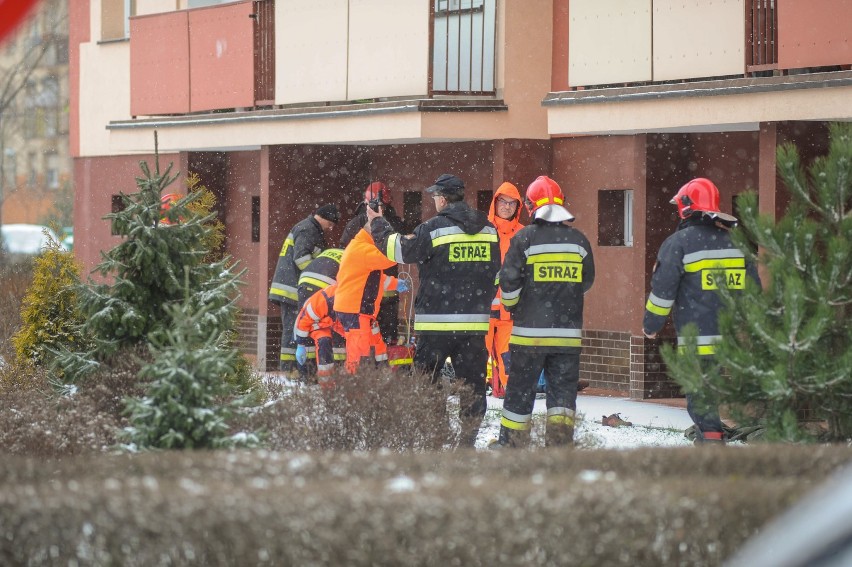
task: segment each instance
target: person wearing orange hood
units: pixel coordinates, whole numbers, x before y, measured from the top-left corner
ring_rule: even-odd
[[[376,362],[387,361],[387,346],[382,337],[377,320],[380,310],[381,301],[385,292],[394,290],[401,293],[408,290],[407,283],[382,272],[396,263],[387,258],[377,247],[369,231],[369,221],[355,236],[344,250],[337,276],[337,288],[334,307],[338,318],[344,329],[346,341],[346,369],[349,374],[356,374],[362,359],[369,359],[372,355]]]
[[[512,320],[510,314],[502,307],[499,287],[496,296],[492,303],[491,315],[486,339],[486,347],[490,355],[492,396],[503,399],[508,376],[510,355],[509,350],[509,340],[512,330]],[[496,190],[489,210],[488,219],[497,229],[502,262],[509,247],[510,240],[524,225],[520,224],[521,206],[521,198],[517,187],[509,182],[504,182]]]

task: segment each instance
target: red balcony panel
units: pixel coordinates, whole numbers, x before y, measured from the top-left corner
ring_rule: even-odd
[[[190,106],[189,73],[189,42],[186,12],[170,12],[166,13],[134,17],[130,19],[130,35],[131,39],[130,60],[131,116],[147,115],[180,114],[189,112]]]
[[[250,17],[253,13],[253,1],[230,4],[188,11],[190,35],[190,62],[189,73],[191,88],[191,112],[241,107],[252,107],[254,103],[254,20]]]
[[[852,64],[852,25],[852,0],[814,0],[807,2],[799,0],[776,0],[778,13],[778,67],[782,69],[791,69]]]

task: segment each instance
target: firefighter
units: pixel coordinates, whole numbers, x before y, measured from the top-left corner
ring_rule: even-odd
[[[316,353],[317,369],[317,376],[321,385],[327,385],[334,368],[335,359],[334,346],[334,336],[342,337],[343,330],[335,315],[334,306],[335,296],[337,288],[335,283],[317,291],[307,299],[297,317],[294,332],[296,344],[295,358],[298,364],[304,365],[308,359],[309,353],[312,349]]]
[[[343,250],[339,248],[328,248],[311,261],[300,274],[297,287],[298,303],[301,307],[316,292],[336,283],[336,278]],[[316,354],[314,349],[309,345],[307,351],[307,363],[297,363],[301,374],[313,375],[316,371],[315,364]],[[345,361],[345,346],[343,337],[342,333],[332,335],[334,361]]]
[[[414,263],[418,265],[420,285],[415,302],[415,322],[416,346],[414,365],[417,370],[431,374],[433,382],[438,383],[445,360],[450,357],[457,378],[461,378],[469,387],[460,401],[460,416],[463,429],[462,445],[473,447],[486,409],[486,393],[485,372],[488,356],[483,338],[487,332],[492,299],[496,292],[495,277],[500,267],[500,253],[497,232],[485,214],[469,207],[464,201],[464,182],[452,174],[443,174],[425,191],[433,196],[437,215],[417,226],[411,235],[404,235],[394,231],[388,222],[381,218],[381,213],[368,208],[366,212],[372,224],[371,230],[376,243],[390,260],[400,263]]]
[[[508,380],[510,355],[509,348],[509,338],[511,334],[512,324],[511,315],[502,307],[499,287],[492,303],[488,334],[486,336],[486,345],[490,360],[492,395],[498,398],[503,398],[505,394],[505,386]],[[511,183],[505,182],[498,187],[493,197],[488,218],[497,230],[502,261],[509,247],[510,239],[524,226],[520,223],[521,207],[521,198],[517,187]]]
[[[731,290],[743,289],[748,286],[761,284],[756,268],[732,242],[729,231],[737,223],[737,219],[719,211],[719,189],[708,179],[696,178],[681,187],[670,203],[676,205],[680,220],[676,232],[667,238],[660,248],[651,281],[651,291],[646,303],[642,330],[647,338],[654,339],[672,312],[680,349],[685,348],[681,333],[688,324],[697,325],[698,335],[697,349],[704,369],[712,367],[715,344],[719,340],[718,313],[724,303],[716,290],[721,280]],[[696,427],[696,442],[724,443],[723,429],[716,405],[707,393],[686,394],[688,412]]]
[[[377,364],[388,360],[387,346],[382,337],[377,320],[380,310],[384,293],[390,290],[401,292],[407,291],[407,284],[392,276],[388,276],[384,271],[393,264],[376,246],[370,233],[369,222],[355,236],[344,250],[339,269],[335,309],[339,320],[345,332],[346,346],[346,368],[348,373],[353,374],[357,372],[362,360],[372,357]]]
[[[532,222],[512,238],[499,277],[502,305],[513,314],[513,326],[509,341],[512,367],[511,378],[507,385],[498,440],[490,444],[491,448],[518,447],[528,443],[538,380],[543,369],[548,381],[546,397],[547,412],[545,440],[547,447],[572,445],[573,439],[580,359],[584,296],[595,280],[595,267],[591,245],[583,233],[567,224],[575,218],[566,208],[561,187],[547,176],[540,176],[526,189],[525,202]]]
[[[280,370],[290,372],[294,370],[295,358],[295,343],[293,337],[296,316],[301,306],[298,301],[298,280],[301,273],[313,259],[319,255],[326,247],[324,232],[340,221],[337,207],[331,203],[320,207],[310,216],[296,224],[288,234],[283,243],[269,292],[269,300],[280,304],[282,328],[280,359]]]
[[[340,246],[345,248],[367,222],[366,208],[372,200],[376,205],[381,204],[383,211],[383,215],[395,231],[401,232],[403,228],[403,221],[396,212],[392,204],[392,194],[389,188],[383,183],[378,180],[369,184],[364,192],[363,199],[356,209],[356,214],[347,224],[344,229],[340,241]],[[377,320],[384,342],[390,345],[397,343],[399,334],[399,293],[392,290],[385,292],[382,298],[381,309]],[[395,278],[398,274],[398,265],[394,264],[384,272]]]

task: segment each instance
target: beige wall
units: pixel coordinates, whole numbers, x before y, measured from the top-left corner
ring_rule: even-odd
[[[817,88],[721,96],[687,96],[675,99],[561,105],[548,107],[548,128],[551,135],[577,134],[628,133],[671,130],[680,131],[757,129],[757,123],[791,120],[818,120],[849,119],[852,87]]]
[[[743,75],[744,69],[745,21],[744,0],[653,0],[653,81],[733,75]]]
[[[289,104],[308,101],[337,101],[346,100],[346,81],[348,30],[348,0],[313,0],[306,2],[295,0],[277,0],[275,15],[276,86],[276,104]]]
[[[178,0],[135,0],[136,10],[135,15],[143,15],[168,12],[180,9],[180,6]]]
[[[574,0],[570,3],[569,18],[569,65],[568,78],[570,86],[598,85],[616,83],[651,81],[652,77],[651,38],[652,34],[651,0]]]
[[[109,155],[116,153],[110,143],[110,135],[105,126],[112,120],[128,119],[130,115],[130,91],[129,42],[121,42],[99,45],[93,42],[80,45],[80,130],[79,134],[80,146],[80,156]],[[147,145],[133,151],[151,151],[153,142],[149,134]]]
[[[348,86],[345,100],[412,95],[423,95],[427,93],[429,41],[429,6],[427,2],[402,2],[398,0],[349,0]]]

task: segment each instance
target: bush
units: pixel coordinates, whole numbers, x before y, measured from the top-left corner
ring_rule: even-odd
[[[458,446],[461,433],[458,427],[449,427],[457,421],[448,417],[447,395],[457,396],[462,386],[450,385],[439,391],[430,382],[429,377],[404,373],[395,374],[385,369],[364,369],[355,376],[340,374],[335,377],[335,388],[323,389],[318,386],[297,385],[289,392],[277,398],[274,393],[270,393],[271,402],[249,417],[251,427],[265,432],[265,446],[277,450],[338,450],[342,451],[388,449],[396,451],[439,450]]]
[[[121,421],[115,416],[103,411],[98,402],[98,398],[104,392],[70,390],[61,395],[53,388],[45,371],[32,365],[20,366],[10,365],[0,371],[0,453],[41,458],[57,458],[102,452],[115,444],[115,435]]]
[[[20,316],[23,299],[33,279],[33,266],[31,261],[10,264],[0,263],[0,314],[0,354],[8,363],[14,359],[14,349],[10,339],[20,328],[21,321]]]
[[[390,454],[386,452],[286,454],[262,451],[176,453],[88,457],[45,465],[43,461],[7,457],[0,462],[1,565],[471,565],[718,566],[776,516],[852,458],[849,447],[791,446],[780,452],[775,446],[755,446],[735,450],[651,449],[632,451],[524,451],[513,457],[490,453]]]
[[[79,284],[80,270],[71,253],[64,250],[58,242],[51,240],[45,251],[34,259],[33,281],[22,302],[21,314],[22,326],[12,339],[19,362],[43,367],[51,362],[56,352],[64,348],[79,349],[86,347],[80,328],[82,318],[78,307],[76,288]]]

